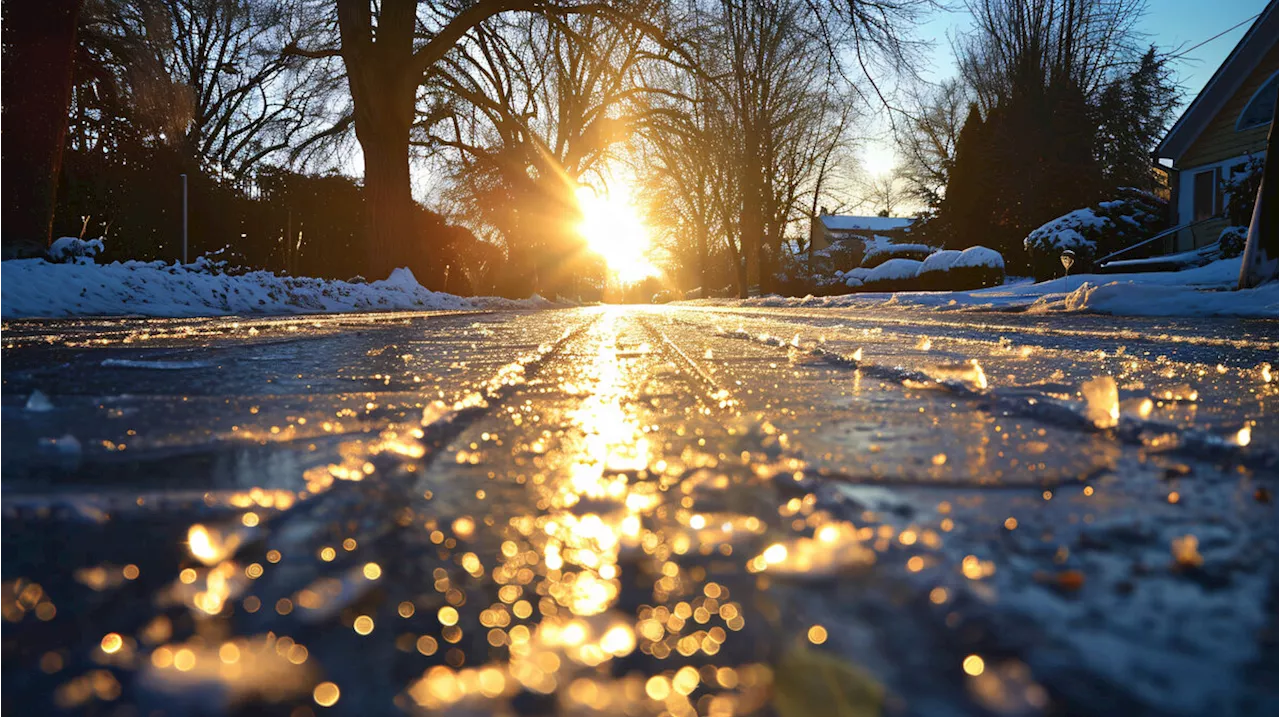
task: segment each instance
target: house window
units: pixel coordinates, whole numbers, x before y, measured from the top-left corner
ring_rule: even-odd
[[[1216,186],[1216,170],[1197,172],[1194,176],[1193,201],[1193,220],[1198,221],[1210,218],[1215,214]]]
[[[1267,125],[1271,122],[1277,101],[1277,75],[1273,74],[1255,93],[1248,103],[1237,121],[1236,131],[1241,131]]]

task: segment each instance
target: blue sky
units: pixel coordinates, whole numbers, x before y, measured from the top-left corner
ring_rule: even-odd
[[[1164,51],[1185,50],[1261,12],[1267,0],[1151,0],[1144,16],[1137,24],[1149,41]],[[956,74],[949,38],[969,27],[969,14],[961,0],[949,0],[957,8],[951,12],[937,11],[920,26],[916,37],[933,42],[921,74],[926,78],[937,81]],[[1175,61],[1174,68],[1179,83],[1183,89],[1183,107],[1192,100],[1250,26],[1250,21],[1192,51]],[[877,140],[868,144],[862,155],[868,172],[882,171],[893,164],[892,143]]]
[[[1189,48],[1259,13],[1266,5],[1265,0],[1156,0],[1149,3],[1146,14],[1139,22],[1139,29],[1148,35],[1148,40],[1167,52],[1179,47]],[[1246,23],[1197,49],[1176,61],[1176,72],[1188,93],[1187,102],[1191,99],[1250,26]],[[947,37],[968,27],[968,11],[961,4],[954,12],[938,11],[920,28],[919,38],[935,40],[929,59],[928,75],[937,79],[954,74],[954,61]]]

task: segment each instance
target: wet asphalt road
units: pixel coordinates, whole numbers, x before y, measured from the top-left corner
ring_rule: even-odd
[[[1277,709],[1277,322],[693,307],[607,307],[528,312],[219,319],[10,322],[4,325],[0,468],[3,472],[3,707],[21,714],[528,714],[1003,714],[1274,714]]]

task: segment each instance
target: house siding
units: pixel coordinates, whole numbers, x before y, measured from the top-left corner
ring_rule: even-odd
[[[1245,106],[1258,90],[1277,70],[1276,56],[1277,48],[1274,44],[1267,55],[1272,61],[1260,64],[1237,90],[1182,157],[1176,160],[1177,169],[1189,168],[1214,163],[1265,149],[1268,129],[1267,125],[1237,132],[1235,128],[1238,119]]]
[[[1192,222],[1194,209],[1194,175],[1212,168],[1216,173],[1214,210],[1222,211],[1222,182],[1231,167],[1253,155],[1265,151],[1269,124],[1237,132],[1236,125],[1242,112],[1261,86],[1277,72],[1277,46],[1274,42],[1266,57],[1271,58],[1256,67],[1182,156],[1175,159],[1174,168],[1177,173],[1174,197],[1176,224]],[[1184,251],[1214,243],[1229,224],[1228,220],[1215,218],[1178,232],[1171,241],[1173,251]]]

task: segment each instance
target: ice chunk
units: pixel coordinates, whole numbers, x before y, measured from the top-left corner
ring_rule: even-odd
[[[46,395],[37,389],[32,392],[26,404],[25,409],[32,412],[45,412],[53,410],[54,406]]]
[[[1119,417],[1119,399],[1117,386],[1114,379],[1110,376],[1102,376],[1084,383],[1080,390],[1086,402],[1086,418],[1099,428],[1106,429],[1117,425]]]

